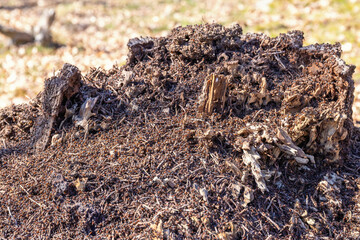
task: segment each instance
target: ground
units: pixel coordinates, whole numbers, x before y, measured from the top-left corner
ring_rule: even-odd
[[[55,8],[57,16],[53,28],[54,39],[65,46],[56,50],[44,47],[31,45],[27,46],[6,48],[7,39],[0,35],[0,106],[6,106],[12,103],[20,103],[32,98],[42,89],[44,79],[50,76],[66,62],[74,64],[84,73],[89,71],[91,67],[102,67],[109,70],[114,64],[123,65],[126,59],[127,43],[129,39],[139,36],[162,36],[168,33],[173,27],[214,21],[228,26],[238,22],[246,32],[263,32],[271,36],[275,36],[282,32],[297,29],[303,31],[306,35],[305,44],[332,42],[341,42],[343,50],[343,57],[346,62],[357,66],[354,77],[356,82],[360,77],[360,38],[358,29],[360,24],[360,3],[356,1],[290,1],[285,4],[278,0],[248,1],[244,2],[238,1],[175,1],[160,0],[150,1],[140,0],[135,2],[130,0],[116,1],[77,1],[33,0],[25,1],[11,0],[0,6],[0,23],[22,29],[29,29],[34,25],[44,8]],[[354,106],[354,120],[360,120],[358,112],[360,106],[357,102]]]
[[[343,60],[356,66],[353,78],[356,84],[360,76],[360,50],[359,45],[360,5],[359,1],[291,1],[285,4],[281,1],[166,1],[91,1],[10,1],[0,6],[0,24],[30,30],[45,8],[55,8],[57,16],[52,29],[55,42],[65,46],[55,49],[36,45],[8,46],[6,37],[0,36],[0,108],[15,103],[29,102],[29,105],[19,105],[1,110],[0,187],[0,216],[1,238],[48,236],[53,239],[90,236],[101,238],[144,238],[150,236],[162,238],[190,238],[194,236],[225,239],[233,237],[286,238],[316,238],[358,239],[360,234],[359,130],[339,117],[334,136],[341,139],[338,143],[309,137],[311,132],[326,133],[328,114],[312,119],[315,131],[303,124],[313,112],[301,112],[302,117],[292,113],[298,109],[267,100],[259,90],[251,107],[245,109],[241,97],[241,86],[249,84],[249,93],[264,83],[255,77],[243,80],[238,76],[231,78],[230,100],[214,107],[219,111],[225,111],[225,115],[198,116],[198,96],[204,93],[204,110],[212,107],[206,95],[212,91],[202,92],[202,81],[210,77],[206,69],[219,75],[231,75],[231,70],[216,69],[216,65],[225,61],[226,56],[219,57],[219,62],[202,62],[194,52],[174,46],[173,55],[179,51],[196,60],[180,59],[172,67],[149,45],[149,52],[145,53],[135,47],[126,66],[129,39],[141,36],[167,36],[175,26],[216,22],[228,26],[239,23],[246,32],[264,33],[274,37],[290,30],[298,29],[304,32],[304,45],[341,42]],[[337,78],[335,73],[328,71],[330,78],[312,80],[325,86],[331,80],[325,94],[306,102],[301,97],[285,98],[290,105],[297,101],[315,109],[317,105],[344,113],[350,120],[351,81]],[[84,75],[80,92],[71,96],[61,88],[45,91],[56,103],[44,105],[42,97],[32,100],[44,87],[44,80],[63,67],[64,62],[76,65]],[[275,63],[267,62],[270,96],[277,96],[278,83],[292,77],[319,71],[325,76],[325,71],[309,65],[305,73],[288,61],[289,55],[281,55],[270,59]],[[292,141],[283,140],[279,160],[274,162],[271,158],[279,148],[271,139],[279,136],[262,125],[258,127],[267,137],[256,139],[257,130],[246,130],[246,122],[274,119],[285,119],[286,113],[293,117],[287,127]],[[269,179],[256,175],[256,163],[247,165],[239,160],[248,151],[247,142],[257,149],[252,155],[265,148],[265,153],[261,152],[260,168]],[[356,125],[360,119],[360,88],[355,87],[355,99],[352,116]],[[345,162],[339,166],[333,163],[339,146],[347,151],[339,153]],[[305,137],[289,130],[292,125],[304,127]],[[296,160],[290,158],[283,145],[297,152]],[[321,148],[325,141],[330,158],[325,158]],[[307,155],[315,156],[315,165],[311,163],[311,157],[305,155],[295,146],[300,146]],[[308,96],[315,96],[312,86],[306,89]],[[88,99],[88,112],[80,109]],[[288,72],[280,70],[283,64],[292,69]],[[150,58],[155,68],[148,68],[146,64]],[[327,105],[329,98],[340,104]],[[163,43],[169,44],[174,35]],[[351,139],[345,135],[352,131]],[[274,78],[280,72],[280,80]],[[284,126],[275,121],[275,126]],[[47,111],[41,112],[40,105]]]
[[[341,44],[304,45],[304,34],[300,31],[292,31],[272,38],[266,35],[244,32],[240,25],[225,27],[219,24],[204,24],[174,28],[166,37],[154,38],[149,37],[132,39],[128,45],[127,62],[121,67],[115,66],[107,71],[95,68],[85,75],[80,75],[78,67],[65,63],[55,76],[45,80],[43,92],[27,104],[11,106],[0,110],[0,206],[0,236],[4,238],[35,238],[45,236],[50,239],[247,239],[360,239],[359,129],[353,126],[351,117],[354,86],[352,76],[356,66],[346,64],[341,58]]]

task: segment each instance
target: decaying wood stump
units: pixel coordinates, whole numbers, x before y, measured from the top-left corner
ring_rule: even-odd
[[[359,180],[359,130],[352,125],[352,107],[354,84],[352,77],[354,66],[345,64],[341,57],[340,44],[303,45],[303,34],[297,30],[271,38],[265,34],[243,33],[239,25],[227,28],[217,23],[174,28],[167,37],[134,39],[129,42],[129,56],[126,64],[107,71],[93,68],[84,78],[84,86],[79,88],[81,75],[76,67],[66,64],[57,76],[46,80],[43,95],[29,104],[0,110],[0,176],[4,184],[0,184],[0,205],[5,207],[5,211],[0,211],[0,227],[6,239],[46,236],[67,239],[77,236],[84,238],[105,238],[114,233],[114,238],[207,239],[233,239],[237,238],[278,239],[347,238],[359,239],[359,221],[360,211],[358,206]],[[27,144],[32,136],[34,145]],[[53,146],[45,148],[50,141]]]
[[[246,126],[236,131],[236,141],[231,143],[242,155],[242,161],[249,166],[248,170],[254,177],[259,188],[263,192],[267,190],[265,180],[268,169],[276,162],[285,160],[289,161],[293,160],[299,164],[310,164],[314,166],[332,163],[341,164],[348,156],[350,138],[353,126],[352,121],[352,108],[354,85],[352,78],[355,66],[348,65],[340,58],[341,50],[339,44],[331,45],[327,44],[302,47],[302,32],[294,31],[272,39],[262,34],[255,34],[242,36],[241,40],[245,42],[251,40],[254,45],[246,55],[248,63],[244,62],[244,58],[239,54],[233,54],[231,58],[227,54],[219,55],[224,62],[222,71],[226,75],[211,75],[204,80],[203,92],[200,98],[199,110],[205,117],[217,111],[223,115],[234,114],[246,121]],[[228,84],[224,80],[227,76],[230,80]],[[271,56],[266,59],[264,56]]]

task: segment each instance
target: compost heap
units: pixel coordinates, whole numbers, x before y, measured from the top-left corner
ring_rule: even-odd
[[[126,65],[106,71],[94,68],[84,77],[75,66],[67,64],[53,77],[45,81],[44,91],[28,104],[13,106],[0,110],[1,147],[0,218],[1,238],[33,238],[42,237],[60,239],[92,237],[99,239],[149,239],[198,239],[287,238],[312,238],[316,236],[360,238],[360,186],[358,154],[359,132],[352,124],[352,109],[354,85],[352,78],[354,66],[348,65],[340,58],[341,45],[317,44],[303,47],[303,32],[293,31],[271,38],[263,34],[242,34],[242,28],[237,25],[227,28],[216,23],[174,28],[167,37],[131,39],[128,44],[129,53]]]

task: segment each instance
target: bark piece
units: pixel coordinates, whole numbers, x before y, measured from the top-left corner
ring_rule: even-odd
[[[265,180],[262,174],[260,165],[259,161],[261,158],[259,154],[255,149],[253,146],[250,150],[246,150],[245,148],[242,158],[244,162],[247,166],[251,166],[251,172],[254,177],[258,187],[262,192],[263,193],[266,191],[268,191],[266,185]]]
[[[88,119],[93,115],[92,110],[96,103],[98,99],[98,96],[94,98],[88,98],[82,105],[80,109],[79,115],[74,116],[76,126],[80,126],[87,130],[88,128]]]
[[[44,150],[49,142],[51,132],[56,122],[60,123],[62,119],[58,119],[61,113],[65,113],[65,109],[66,103],[72,96],[78,92],[81,85],[81,74],[78,68],[72,65],[66,63],[58,75],[46,80],[44,90],[42,93],[42,97],[41,102],[43,114],[39,116],[36,122],[35,131],[33,139],[33,147],[38,151]]]

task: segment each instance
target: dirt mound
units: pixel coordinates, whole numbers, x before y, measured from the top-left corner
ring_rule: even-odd
[[[303,33],[292,31],[274,38],[261,34],[243,34],[240,25],[227,28],[215,23],[174,29],[166,38],[138,38],[130,40],[128,60],[125,66],[107,72],[96,68],[83,77],[75,66],[65,64],[56,77],[46,80],[44,91],[28,105],[15,106],[1,110],[0,129],[2,138],[1,157],[1,194],[0,227],[4,238],[46,236],[50,238],[83,238],[88,235],[97,238],[161,238],[165,239],[202,238],[216,239],[251,238],[313,238],[317,236],[358,238],[360,234],[359,186],[360,182],[358,157],[359,131],[353,127],[351,110],[354,89],[352,77],[354,67],[341,60],[341,46],[328,44],[303,46]]]

